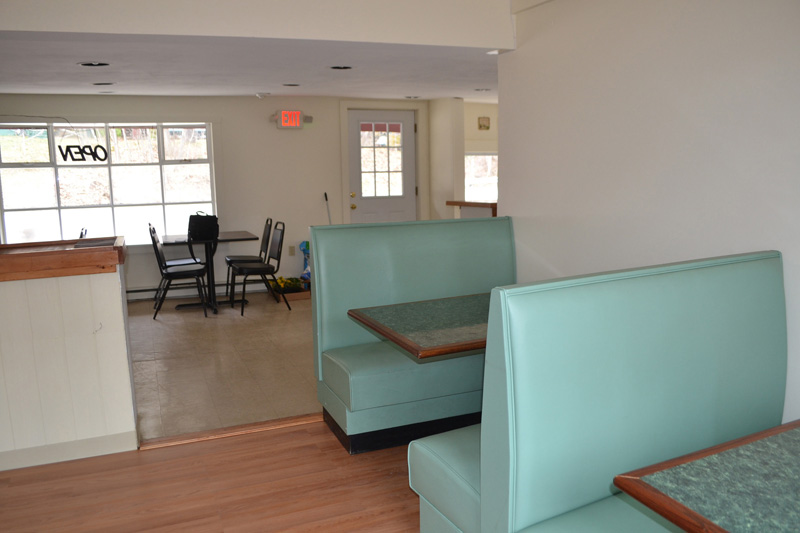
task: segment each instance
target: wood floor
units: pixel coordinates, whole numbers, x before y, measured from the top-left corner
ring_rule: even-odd
[[[294,426],[191,443],[0,472],[0,530],[7,532],[74,532],[181,531],[202,532],[337,531],[399,532],[419,531],[418,498],[408,487],[407,446],[349,456],[323,422],[315,421]]]

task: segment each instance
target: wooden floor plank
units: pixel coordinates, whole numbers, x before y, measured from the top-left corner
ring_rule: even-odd
[[[202,439],[192,443],[0,472],[0,522],[2,530],[12,532],[44,531],[190,531],[194,532],[335,531],[405,532],[419,530],[418,497],[409,489],[405,446],[350,456],[321,421],[268,430],[248,432],[222,439]]]

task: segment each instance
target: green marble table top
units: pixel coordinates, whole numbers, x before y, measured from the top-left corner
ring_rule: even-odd
[[[766,438],[642,477],[643,481],[730,532],[800,532],[800,427]]]
[[[490,293],[430,300],[351,310],[349,315],[374,331],[398,344],[418,358],[457,353],[485,347]]]

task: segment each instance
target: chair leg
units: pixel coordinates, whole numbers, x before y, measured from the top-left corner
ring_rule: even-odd
[[[291,310],[291,308],[286,298],[285,294],[278,284],[277,281],[273,273],[272,277],[275,282],[276,290],[278,293],[279,291],[281,296],[282,296],[285,303],[288,309]]]
[[[153,308],[155,309],[158,304],[161,295],[161,291],[162,291],[165,283],[165,279],[162,277],[156,290],[154,296],[154,303]]]
[[[206,318],[208,317],[207,310],[207,302],[204,283],[201,276],[196,276],[195,278],[200,299],[203,308],[204,314]]]
[[[230,287],[229,282],[230,284],[231,270],[231,266],[229,263],[227,266],[226,278],[225,297],[229,297],[229,291]]]
[[[272,295],[276,302],[276,303],[280,303],[280,298],[276,291],[274,290],[273,290],[272,286],[267,279],[265,275],[262,274],[261,276],[264,281],[265,285],[267,289],[268,293]],[[276,281],[276,288],[277,286],[277,279]],[[273,274],[273,279],[275,279],[274,275]]]
[[[160,310],[165,299],[167,293],[171,284],[171,280],[165,280],[161,280],[166,282],[164,288],[163,288],[158,302],[157,303],[155,311],[153,318],[155,320],[157,315]]]
[[[276,299],[276,301],[279,301],[277,296],[274,292],[265,274],[260,274],[260,276],[267,290],[267,294],[272,294]]]
[[[246,297],[246,287],[247,275],[244,275],[242,279],[242,290],[241,311],[241,316],[243,316],[244,312],[245,303]]]
[[[234,269],[230,269],[231,275],[231,291],[229,300],[230,302],[230,307],[233,308],[235,303],[235,288],[236,270]]]

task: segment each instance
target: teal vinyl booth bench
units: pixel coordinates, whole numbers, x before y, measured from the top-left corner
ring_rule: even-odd
[[[614,476],[781,424],[786,380],[787,346],[782,261],[779,252],[761,252],[493,289],[487,342],[482,423],[411,442],[408,453],[410,485],[420,496],[421,532],[619,532],[677,531],[681,530],[612,486]]]
[[[511,218],[497,218],[322,226],[311,227],[312,295],[314,359],[318,395],[325,421],[351,454],[406,443],[413,438],[475,423],[480,419],[484,353],[449,359],[418,363],[390,342],[381,339],[347,316],[350,309],[489,292],[493,287],[516,283],[516,265]]]

